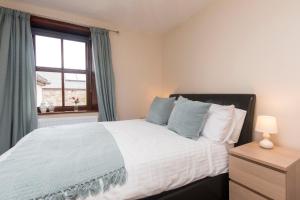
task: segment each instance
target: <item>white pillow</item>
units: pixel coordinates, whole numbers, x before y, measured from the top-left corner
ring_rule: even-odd
[[[216,104],[212,104],[208,112],[208,118],[202,132],[202,135],[214,141],[220,142],[224,142],[229,136],[227,135],[233,133],[233,127],[232,125],[234,117],[234,109],[235,109],[234,105],[226,106]]]
[[[244,123],[245,117],[247,113],[247,111],[236,108],[234,110],[234,118],[230,132],[225,140],[226,140],[228,144],[233,144],[238,142],[242,128]]]

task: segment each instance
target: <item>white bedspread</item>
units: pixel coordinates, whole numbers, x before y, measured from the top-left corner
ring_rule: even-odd
[[[203,137],[196,141],[182,137],[169,130],[165,127],[149,123],[143,120],[127,120],[129,121],[104,122],[105,127],[112,133],[119,147],[124,159],[126,168],[128,172],[128,179],[126,184],[122,186],[118,186],[103,194],[93,197],[88,198],[88,200],[103,199],[136,199],[160,193],[169,190],[177,188],[208,176],[214,176],[228,171],[228,151],[226,145],[213,142]]]
[[[203,137],[196,141],[182,137],[169,130],[165,127],[149,123],[141,119],[134,120],[111,122],[101,122],[111,132],[117,143],[123,156],[128,174],[127,183],[122,186],[118,186],[96,196],[87,198],[87,200],[92,200],[107,199],[111,200],[126,199],[136,199],[154,195],[165,191],[177,188],[208,176],[214,176],[228,171],[228,148],[226,144],[221,144],[213,142]],[[0,156],[0,161],[4,159],[13,149],[13,148],[6,153]]]

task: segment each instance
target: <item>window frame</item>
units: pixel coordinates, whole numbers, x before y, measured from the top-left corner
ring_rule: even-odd
[[[94,80],[94,75],[92,71],[91,52],[91,41],[89,36],[80,35],[67,33],[41,28],[32,27],[32,35],[33,39],[34,53],[36,53],[35,35],[57,38],[61,40],[61,68],[56,68],[39,66],[35,65],[35,73],[39,72],[56,72],[61,73],[62,91],[62,106],[55,106],[55,113],[61,113],[74,111],[74,106],[65,106],[65,89],[64,84],[65,86],[64,79],[65,79],[64,75],[65,73],[86,74],[86,99],[87,97],[86,105],[82,105],[78,106],[79,111],[97,111],[97,106],[94,99],[95,95],[95,83],[92,83],[92,80]],[[64,39],[69,40],[81,42],[86,42],[86,70],[76,69],[72,69],[64,68],[64,62],[63,41]],[[37,105],[38,111],[40,115],[39,105]]]

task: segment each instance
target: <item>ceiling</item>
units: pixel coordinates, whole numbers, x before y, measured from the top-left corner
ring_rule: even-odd
[[[207,3],[213,0],[14,0],[12,1],[33,4],[38,6],[56,9],[62,11],[70,12],[88,17],[97,19],[111,23],[117,26],[131,28],[137,30],[155,32],[164,32],[183,22],[196,13]]]

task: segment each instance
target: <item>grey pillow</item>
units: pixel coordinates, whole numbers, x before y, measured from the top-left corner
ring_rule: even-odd
[[[155,97],[151,105],[150,110],[146,118],[146,121],[157,124],[162,125],[166,125],[169,119],[171,113],[174,106],[175,99],[174,97],[170,98],[165,98]]]
[[[208,111],[211,104],[197,101],[192,101],[185,98],[180,98],[180,96],[170,116],[167,127],[171,130],[182,136],[195,140],[199,138],[204,127],[206,120],[208,116]]]
[[[187,98],[180,96],[179,97],[176,101],[175,104],[179,103],[183,103],[188,101],[192,101]]]

